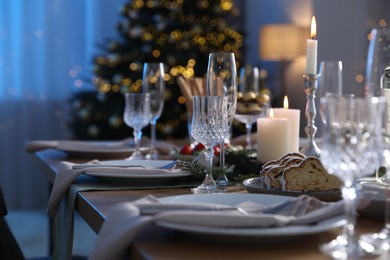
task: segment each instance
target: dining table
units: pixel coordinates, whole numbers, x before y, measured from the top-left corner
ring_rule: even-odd
[[[176,231],[159,225],[150,225],[137,236],[135,240],[128,248],[126,255],[127,259],[279,259],[320,260],[329,258],[320,251],[319,245],[333,239],[340,233],[341,227],[312,234],[289,237],[273,237],[262,239],[255,237],[225,237]],[[104,222],[111,207],[119,203],[134,201],[147,195],[152,195],[159,198],[169,196],[191,194],[191,187],[155,187],[135,189],[131,187],[125,189],[121,183],[121,188],[83,190],[77,191],[75,196],[74,209],[97,235]],[[69,156],[66,152],[54,149],[47,149],[32,153],[40,163],[42,172],[47,178],[48,184],[53,184],[59,166],[62,161],[77,163],[85,163],[88,159]],[[374,218],[359,214],[356,228],[357,234],[379,232],[384,224],[383,218]],[[244,194],[249,192],[244,188],[239,186],[229,187],[226,192]],[[54,247],[60,248],[64,247],[59,240],[52,241]],[[370,259],[390,259],[390,255],[381,255]],[[57,225],[55,219],[52,225]],[[60,260],[61,255],[57,255]]]

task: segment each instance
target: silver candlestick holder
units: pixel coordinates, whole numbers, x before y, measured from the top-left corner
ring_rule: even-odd
[[[304,87],[305,87],[306,98],[307,100],[306,104],[305,115],[307,119],[307,126],[305,127],[305,131],[307,135],[308,139],[308,143],[299,151],[307,156],[311,156],[320,157],[321,152],[314,140],[315,135],[317,128],[315,125],[316,110],[315,99],[315,95],[317,88],[317,79],[321,74],[313,75],[315,74],[304,74],[303,76],[305,83]]]

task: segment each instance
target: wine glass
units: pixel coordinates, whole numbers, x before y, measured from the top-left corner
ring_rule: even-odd
[[[252,127],[259,117],[263,117],[267,114],[267,109],[269,106],[269,102],[262,102],[261,95],[259,88],[259,71],[257,67],[252,67],[251,65],[247,65],[240,69],[240,78],[239,91],[237,95],[237,106],[235,115],[235,119],[244,124],[246,128],[246,149],[253,149],[251,137]]]
[[[385,137],[383,141],[384,146],[383,159],[383,168],[386,169],[385,180],[378,178],[378,181],[386,181],[387,185],[387,188],[385,192],[384,227],[377,233],[363,235],[362,240],[374,246],[376,251],[381,252],[385,251],[390,252],[390,169],[390,108],[389,104],[390,96],[390,30],[382,28],[375,28],[371,30],[371,36],[368,51],[366,69],[366,83],[365,88],[367,96],[384,96],[388,105],[386,107],[382,128]]]
[[[320,74],[318,81],[318,88],[317,92],[319,100],[324,97],[329,93],[333,94],[342,95],[342,61],[321,61],[320,66],[319,74]],[[326,123],[323,108],[320,104],[320,117],[323,123]]]
[[[236,109],[237,97],[237,76],[235,56],[234,53],[222,52],[214,52],[209,54],[207,73],[206,78],[206,93],[210,96],[223,96],[227,97],[227,108],[228,126],[230,127],[233,121]],[[224,142],[226,138],[228,138],[229,131],[226,131],[226,136],[220,143],[220,166],[225,168],[225,147]],[[228,181],[224,173],[218,177],[217,180],[218,185],[223,189],[227,185]]]
[[[128,126],[133,128],[134,141],[135,145],[135,150],[131,156],[127,159],[135,160],[133,159],[143,159],[144,157],[140,151],[140,141],[142,137],[142,129],[149,124],[151,116],[150,107],[150,93],[125,93],[125,100],[124,121]]]
[[[206,160],[206,175],[202,184],[193,190],[194,193],[211,193],[215,191],[217,187],[212,175],[212,166],[214,151],[213,147],[217,144],[223,141],[226,136],[226,132],[228,131],[227,104],[227,98],[222,96],[192,96],[193,108],[193,114],[191,128],[191,134],[196,141],[205,145],[204,155]]]
[[[328,243],[320,246],[321,251],[336,259],[355,259],[370,254],[371,246],[367,247],[367,244],[361,243],[355,234],[354,229],[356,222],[355,212],[359,196],[360,187],[357,182],[359,178],[365,176],[373,174],[380,162],[381,142],[381,123],[385,102],[383,98],[372,97],[364,98],[359,98],[352,95],[336,95],[328,94],[326,97],[321,99],[324,109],[326,120],[326,124],[324,124],[323,141],[321,152],[321,161],[329,173],[338,176],[342,181],[342,188],[341,186],[342,197],[345,202],[346,223],[341,234],[336,238]]]
[[[164,94],[165,90],[164,71],[164,67],[163,63],[145,63],[143,69],[142,88],[143,92],[150,94],[150,100],[151,118],[150,122],[151,126],[151,139],[150,150],[146,157],[148,159],[158,159],[158,153],[156,149],[156,122],[161,115],[164,105]]]

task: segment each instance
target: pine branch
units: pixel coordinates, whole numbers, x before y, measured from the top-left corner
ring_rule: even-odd
[[[220,175],[224,173],[231,183],[232,184],[241,183],[246,179],[256,177],[258,176],[263,164],[257,161],[257,156],[255,151],[247,150],[240,150],[236,151],[230,149],[226,150],[225,159],[226,165],[224,168],[217,166],[213,166],[212,170],[214,179],[215,179]],[[188,162],[184,161],[180,161],[180,165],[184,171],[192,174],[194,178],[199,180],[203,180],[206,172],[206,166],[196,161],[192,161]]]

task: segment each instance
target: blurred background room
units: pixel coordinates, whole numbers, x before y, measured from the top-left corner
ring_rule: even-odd
[[[125,57],[124,53],[131,50],[120,50],[117,45],[124,27],[132,38],[149,37],[143,30],[142,26],[127,28],[129,19],[140,19],[136,11],[127,12],[124,6],[130,3],[150,6],[161,1],[143,0],[37,0],[33,1],[17,0],[0,0],[0,111],[1,166],[0,181],[10,213],[9,220],[19,240],[31,244],[31,248],[40,248],[26,252],[28,257],[47,253],[47,221],[45,213],[49,191],[38,161],[24,150],[26,141],[30,140],[85,139],[122,139],[132,132],[124,125],[121,117],[122,111],[116,99],[123,85],[130,87],[138,85],[136,76],[128,81],[113,70]],[[374,27],[386,27],[390,20],[390,2],[386,0],[235,0],[190,0],[199,5],[220,5],[223,12],[229,12],[229,19],[218,25],[227,28],[230,22],[240,34],[234,36],[241,44],[232,47],[238,54],[239,65],[250,64],[261,68],[264,86],[270,90],[273,98],[273,107],[282,106],[281,102],[284,95],[288,95],[290,107],[301,110],[301,135],[305,136],[304,130],[306,119],[304,113],[306,101],[302,77],[304,73],[306,40],[310,37],[309,29],[312,16],[317,17],[318,62],[325,60],[341,60],[343,64],[343,90],[358,93],[364,90],[365,72],[370,29]],[[186,139],[186,132],[180,126],[186,124],[186,108],[179,98],[171,98],[172,105],[165,108],[176,115],[177,120],[162,115],[158,129],[158,139]],[[186,51],[185,47],[177,51],[177,56],[167,56],[165,62],[170,66],[171,82],[177,77],[172,68],[189,70],[188,55],[197,58],[195,67],[208,62],[204,57],[211,49],[198,48],[198,53]],[[164,30],[172,16],[163,11],[150,17],[160,30]],[[83,241],[94,240],[94,235],[92,231],[77,232],[75,246]],[[166,95],[180,98],[180,90],[173,82]],[[136,71],[144,61],[140,58],[125,68]],[[154,51],[146,44],[134,45],[141,53]],[[187,30],[202,34],[205,25],[200,20],[198,26]],[[38,229],[39,239],[27,232],[34,227]],[[220,14],[215,10],[205,8],[211,18]],[[89,246],[80,246],[80,254],[88,254]],[[275,37],[283,37],[279,44],[275,44]],[[89,229],[81,223],[76,229]],[[17,223],[24,223],[23,228],[19,228]],[[194,73],[202,74],[200,67]],[[171,4],[184,1],[172,0]],[[240,134],[240,128],[234,134]],[[106,80],[109,76],[112,82]]]

